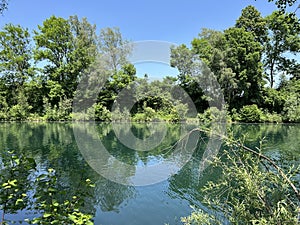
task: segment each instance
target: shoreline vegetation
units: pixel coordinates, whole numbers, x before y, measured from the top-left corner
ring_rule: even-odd
[[[276,114],[278,113],[271,114],[260,109],[255,105],[247,105],[238,112],[234,111],[234,112],[221,111],[214,107],[209,108],[202,113],[198,113],[196,117],[181,117],[175,110],[171,115],[163,112],[156,112],[150,108],[148,109],[151,113],[144,112],[140,112],[133,115],[127,110],[120,112],[120,110],[114,112],[106,111],[105,118],[99,119],[99,116],[95,115],[94,107],[91,108],[88,113],[71,113],[63,118],[59,118],[59,113],[55,112],[44,116],[30,115],[26,118],[22,119],[4,119],[0,120],[2,122],[65,122],[87,122],[91,121],[102,122],[131,122],[142,123],[153,122],[186,123],[211,123],[215,122],[224,123],[281,123],[299,123],[299,121],[294,121],[284,120],[282,115]]]
[[[68,18],[52,16],[31,31],[18,25],[6,24],[0,31],[0,120],[7,121],[39,120],[46,121],[92,120],[101,121],[109,121],[130,120],[140,122],[154,121],[158,120],[172,122],[182,121],[190,117],[192,106],[199,113],[197,117],[200,121],[218,120],[226,108],[226,120],[234,122],[249,122],[300,123],[300,87],[299,64],[296,58],[300,50],[300,21],[295,14],[278,10],[265,17],[254,7],[250,5],[243,9],[234,26],[222,31],[218,31],[205,28],[191,42],[190,48],[183,44],[176,47],[171,47],[171,56],[170,65],[178,70],[177,78],[161,74],[161,80],[150,81],[147,74],[138,78],[135,66],[127,60],[132,51],[131,43],[122,36],[119,28],[104,28],[97,34],[96,24],[90,24],[86,18],[79,18],[75,15]],[[206,84],[207,76],[213,76],[220,87],[208,94],[201,87],[200,83]],[[209,107],[213,96],[219,96],[221,92],[224,97],[224,105],[217,108]],[[192,74],[199,59],[210,71],[202,68],[200,74]],[[132,107],[130,110],[115,104],[125,98]],[[72,113],[74,101],[82,108]],[[123,92],[127,88],[129,96]],[[101,82],[102,88],[96,87]],[[86,86],[79,88],[83,82]]]

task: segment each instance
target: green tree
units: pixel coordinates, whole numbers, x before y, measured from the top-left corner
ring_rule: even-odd
[[[206,63],[211,70],[216,76],[224,93],[225,100],[231,109],[234,108],[239,108],[250,102],[255,103],[259,101],[263,84],[263,70],[261,61],[262,47],[253,34],[242,28],[233,27],[224,31],[224,33],[207,29],[204,29],[197,39],[196,37],[192,42],[192,50],[196,56]]]
[[[177,47],[172,47],[171,50],[171,63],[170,61],[171,66],[177,68],[179,72],[178,77],[179,85],[187,92],[194,103],[198,111],[202,112],[208,107],[208,103],[204,96],[203,90],[200,87],[196,77],[194,77],[198,74],[192,74],[192,68],[196,58],[194,52],[187,47],[187,46],[183,44]]]
[[[269,78],[270,86],[273,88],[276,76],[282,73],[286,75],[298,76],[298,72],[300,65],[295,58],[290,56],[295,55],[300,51],[300,39],[299,35],[300,27],[300,22],[298,18],[293,14],[284,14],[278,11],[275,11],[270,15],[266,17],[267,24],[269,32],[267,41],[265,45],[264,62],[265,69],[268,74]]]
[[[55,101],[53,101],[53,104],[57,104],[58,100],[61,96],[60,95],[67,95],[68,97],[72,97],[72,92],[77,79],[77,74],[71,72],[72,61],[74,63],[74,38],[72,34],[70,25],[67,20],[59,17],[52,16],[44,21],[42,26],[38,26],[39,31],[35,31],[34,39],[36,44],[35,56],[35,60],[46,63],[43,69],[43,72],[46,77],[47,87],[49,90],[50,98],[53,98],[52,95],[53,92],[57,93],[58,85],[62,89],[61,91],[59,96],[55,96]]]
[[[266,41],[267,33],[267,25],[265,20],[261,15],[261,14],[254,6],[250,5],[248,6],[242,10],[242,14],[241,15],[236,22],[235,26],[239,28],[243,28],[247,31],[252,33],[255,37],[255,39],[261,43],[262,45]]]
[[[77,16],[73,16],[68,19],[69,20],[53,16],[44,21],[42,26],[38,26],[38,31],[35,31],[35,35],[34,39],[36,43],[35,59],[40,62],[44,62],[43,72],[46,77],[43,84],[46,91],[46,95],[51,104],[50,107],[56,106],[57,110],[61,106],[69,111],[65,113],[70,113],[70,107],[64,105],[65,102],[69,102],[73,97],[79,81],[83,73],[91,64],[95,60],[96,54],[96,38],[95,31],[96,27],[88,22],[86,18],[84,18],[80,21]]]
[[[30,35],[28,29],[25,29],[18,25],[6,24],[0,34],[0,66],[1,80],[3,80],[7,89],[7,101],[10,106],[15,105],[17,101],[18,92],[21,91],[21,88],[28,79],[34,75],[34,69],[31,62],[32,58],[32,50],[30,44]]]
[[[88,22],[87,18],[82,18],[80,21],[77,15],[73,16],[70,16],[69,21],[74,38],[74,44],[76,49],[74,53],[76,58],[77,58],[76,64],[78,64],[73,67],[77,66],[77,71],[80,75],[87,67],[89,67],[91,63],[95,60],[97,53],[97,42],[96,29],[96,25],[93,25]]]
[[[34,37],[36,44],[35,59],[38,61],[46,61],[47,64],[44,67],[44,74],[46,75],[50,93],[52,89],[61,88],[61,92],[59,92],[55,102],[56,104],[61,94],[64,95],[68,98],[72,98],[81,74],[90,64],[94,60],[95,52],[95,27],[89,24],[85,18],[80,22],[76,16],[72,17],[68,20],[58,17],[53,16],[44,21],[42,26],[38,26],[39,31],[35,31],[35,37]]]
[[[122,66],[121,70],[109,77],[105,84],[105,85],[102,90],[99,94],[98,101],[98,103],[104,106],[108,109],[111,110],[112,105],[117,98],[119,93],[125,88],[129,85],[136,80],[136,70],[133,64],[127,64]]]
[[[106,69],[105,74],[99,74],[106,78],[105,84],[103,88],[99,94],[98,100],[98,104],[104,106],[110,110],[113,103],[121,90],[131,83],[136,79],[136,70],[132,64],[128,63],[127,58],[131,52],[131,47],[129,41],[123,38],[119,28],[105,28],[101,30],[98,41],[98,49],[100,57],[98,58],[103,62],[101,62]]]
[[[251,32],[247,32],[244,28],[230,28],[224,31],[226,39],[226,57],[225,62],[228,68],[230,68],[235,75],[235,79],[237,80],[237,88],[233,94],[233,99],[231,107],[235,108],[239,108],[244,105],[251,103],[256,103],[260,100],[262,88],[264,84],[263,66],[261,62],[262,52],[262,48],[259,42],[256,41],[254,36]]]
[[[283,95],[285,99],[282,112],[283,112],[284,121],[289,122],[300,122],[300,80],[291,80],[280,90]]]
[[[234,94],[237,90],[238,86],[238,81],[236,75],[230,67],[229,69],[226,63],[226,59],[227,55],[226,54],[228,51],[226,45],[226,39],[224,33],[218,31],[207,29],[203,29],[201,33],[197,36],[199,37],[192,40],[192,51],[203,61],[207,64],[207,65],[216,76],[220,84],[223,91],[225,100],[230,107],[234,98]]]
[[[116,75],[117,71],[121,69],[121,67],[128,63],[127,58],[131,52],[131,46],[128,40],[124,39],[119,29],[120,28],[115,27],[113,28],[105,28],[101,29],[100,34],[98,40],[98,47],[99,53],[105,56],[104,58],[106,65],[108,65],[110,70]]]

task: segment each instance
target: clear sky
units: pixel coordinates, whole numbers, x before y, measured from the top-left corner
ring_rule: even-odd
[[[209,28],[219,30],[223,30],[234,25],[236,20],[240,15],[242,9],[248,5],[254,5],[261,12],[263,16],[270,14],[275,8],[274,3],[268,3],[267,0],[200,0],[187,0],[183,1],[169,0],[125,0],[121,1],[113,0],[107,1],[93,0],[10,0],[8,8],[0,18],[0,27],[7,23],[19,24],[32,30],[52,15],[60,16],[66,18],[72,15],[77,15],[80,17],[86,17],[90,23],[97,25],[97,30],[106,27],[119,27],[124,37],[132,41],[157,40],[171,42],[177,44],[185,44],[189,45],[192,39],[198,35],[202,28]],[[157,64],[155,70],[152,64],[141,66],[141,64],[136,65],[139,73],[145,73],[148,69],[154,73],[158,72],[172,75],[177,72],[167,67]]]

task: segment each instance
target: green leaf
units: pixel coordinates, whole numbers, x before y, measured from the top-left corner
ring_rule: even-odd
[[[48,213],[46,213],[42,215],[44,216],[42,217],[47,218],[52,216],[52,214]]]

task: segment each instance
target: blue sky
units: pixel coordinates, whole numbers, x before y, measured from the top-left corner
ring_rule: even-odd
[[[267,0],[228,0],[224,1],[220,0],[199,1],[193,0],[178,1],[162,0],[141,1],[133,0],[120,1],[113,0],[109,1],[91,0],[82,1],[78,0],[10,0],[8,10],[4,12],[4,16],[0,16],[0,27],[7,23],[19,24],[32,30],[52,15],[60,16],[66,18],[72,15],[77,15],[80,17],[87,17],[89,22],[97,25],[97,30],[106,27],[119,27],[124,37],[132,41],[155,40],[170,42],[176,44],[185,44],[189,45],[192,39],[198,35],[202,28],[209,28],[219,30],[223,30],[234,25],[236,20],[240,15],[243,8],[250,4],[255,6],[264,16],[269,14],[276,9],[273,3],[268,3]],[[140,63],[136,65],[139,74],[147,73],[154,76],[160,74],[169,75],[173,75],[177,73],[174,69],[170,69],[168,65],[148,63]]]

